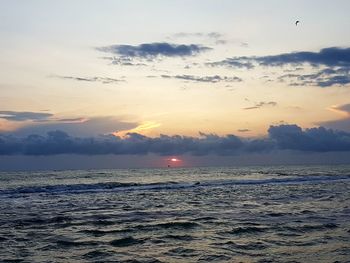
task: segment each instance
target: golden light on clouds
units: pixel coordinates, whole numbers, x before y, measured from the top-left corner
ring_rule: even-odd
[[[123,137],[127,135],[128,133],[132,133],[147,134],[147,131],[151,130],[160,126],[161,126],[161,124],[156,122],[151,121],[147,121],[139,125],[135,128],[128,130],[117,131],[112,133],[112,134],[116,136]]]
[[[344,106],[340,105],[333,105],[330,107],[326,109],[329,110],[338,114],[344,117],[349,117],[350,115],[350,113],[346,110],[342,108]]]

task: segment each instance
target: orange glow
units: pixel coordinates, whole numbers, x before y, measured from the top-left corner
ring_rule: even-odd
[[[339,114],[345,117],[346,117],[350,116],[350,113],[344,110],[340,109],[341,105],[334,105],[328,108],[327,109],[334,112]]]
[[[166,160],[168,169],[170,167],[181,167],[183,165],[182,160],[174,157],[171,158],[167,159]]]
[[[132,129],[128,130],[117,131],[112,133],[114,136],[118,136],[123,137],[127,135],[127,133],[136,133],[145,134],[148,130],[156,128],[160,126],[162,124],[151,121],[146,121],[148,122],[145,122]]]

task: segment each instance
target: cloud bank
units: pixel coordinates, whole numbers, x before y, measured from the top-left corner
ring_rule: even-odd
[[[0,111],[0,118],[3,119],[10,121],[37,121],[37,122],[49,120],[47,119],[51,117],[54,115],[50,113],[36,112],[30,112],[10,111]]]
[[[226,156],[235,155],[243,153],[255,153],[268,152],[274,150],[292,150],[308,152],[350,151],[350,133],[328,129],[322,127],[303,130],[298,125],[281,125],[269,127],[267,138],[253,139],[243,139],[233,135],[220,136],[200,133],[201,137],[190,137],[177,135],[173,136],[161,135],[159,137],[153,138],[134,133],[129,134],[124,138],[111,135],[87,138],[73,137],[62,131],[49,131],[46,136],[34,135],[30,135],[26,137],[18,137],[11,135],[0,135],[0,155],[46,155],[69,154],[98,155],[106,154],[125,155],[144,155],[148,154],[167,155],[175,155],[189,154],[197,156],[212,155]]]
[[[97,136],[101,134],[109,134],[113,132],[117,132],[132,129],[137,127],[139,123],[131,122],[126,122],[119,119],[115,117],[93,117],[91,118],[54,118],[50,120],[38,122],[33,123],[19,128],[11,133],[12,135],[20,137],[27,136],[34,134],[43,136],[47,134],[48,132],[58,130],[66,132],[72,136],[89,137],[93,136]]]

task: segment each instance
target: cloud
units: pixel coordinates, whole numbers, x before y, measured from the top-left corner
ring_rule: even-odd
[[[117,118],[113,117],[94,117],[90,118],[54,118],[49,121],[37,123],[37,122],[18,128],[10,134],[17,136],[28,136],[32,134],[44,135],[48,132],[55,130],[60,130],[70,134],[74,136],[81,136],[85,137],[92,136],[96,136],[102,134],[109,134],[115,132],[133,129],[137,127],[139,123],[127,122],[122,121]]]
[[[110,60],[113,65],[126,66],[137,66],[141,67],[146,66],[148,65],[145,63],[135,61],[134,58],[126,57],[118,57],[115,56],[111,57],[102,57],[102,59],[109,60]]]
[[[204,37],[218,39],[223,37],[223,34],[222,34],[218,32],[211,32],[207,33],[199,32],[181,32],[174,34],[173,37],[178,38],[195,37]]]
[[[117,131],[112,133],[113,135],[118,136],[124,136],[128,134],[129,133],[137,133],[142,132],[162,126],[160,125],[162,124],[155,122],[151,121],[148,121],[141,124],[134,128],[126,130]]]
[[[114,83],[125,82],[125,80],[123,79],[119,79],[104,77],[82,77],[66,76],[62,76],[56,75],[58,76],[52,76],[54,77],[62,79],[75,80],[75,81],[92,82],[99,82],[103,84],[109,84]]]
[[[249,132],[251,130],[247,129],[239,129],[236,131],[241,132]]]
[[[343,104],[345,105],[341,105],[332,107],[332,109],[343,114],[348,117],[350,117],[350,104]]]
[[[221,61],[215,62],[209,62],[205,64],[208,66],[214,67],[218,66],[222,66],[232,68],[237,68],[250,69],[254,68],[254,65],[252,61],[251,62],[249,57],[237,57],[235,58],[227,58]]]
[[[176,155],[189,154],[197,156],[211,155],[228,156],[246,153],[259,153],[268,152],[274,150],[291,150],[307,152],[350,151],[350,133],[340,131],[336,131],[322,127],[303,130],[298,125],[280,125],[278,126],[271,126],[268,131],[268,137],[256,139],[246,139],[240,138],[234,135],[219,136],[214,134],[206,134],[200,133],[200,137],[190,137],[177,135],[171,136],[163,135],[153,138],[135,133],[130,133],[124,137],[109,135],[94,137],[73,137],[62,131],[51,131],[44,135],[31,135],[24,137],[19,137],[12,135],[0,135],[0,155],[46,155],[69,154],[98,155],[106,154],[125,155],[144,155],[148,154],[165,155]]]
[[[258,66],[273,67],[293,66],[294,67],[299,66],[296,70],[284,70],[284,72],[292,72],[278,77],[277,81],[283,82],[288,80],[290,86],[309,86],[328,87],[336,85],[339,86],[350,84],[350,48],[330,47],[322,49],[318,52],[304,51],[285,53],[275,55],[261,56],[239,56],[228,58],[215,62],[206,63],[207,66],[222,66],[230,68],[242,68],[251,69]],[[314,69],[319,69],[318,71],[311,74],[295,73],[296,71],[305,70],[305,68],[300,66],[304,66],[306,65],[310,66]]]
[[[346,104],[342,105],[334,106],[328,109],[340,115],[342,118],[336,120],[326,121],[318,123],[316,124],[329,128],[342,130],[350,132],[350,104]]]
[[[199,45],[193,44],[185,45],[187,44],[174,44],[163,42],[158,43],[147,43],[134,46],[132,45],[114,45],[103,47],[96,48],[97,50],[118,55],[126,59],[137,58],[149,59],[153,59],[157,57],[182,57],[198,55],[200,53],[210,50],[211,48]]]
[[[255,106],[254,106],[243,108],[245,110],[257,109],[262,107],[271,106],[277,106],[277,102],[271,101],[269,102],[260,102],[255,104]]]
[[[338,69],[327,68],[323,69],[311,74],[294,74],[296,73],[282,75],[277,79],[281,82],[289,81],[289,85],[294,86],[304,86],[306,85],[324,87],[328,87],[336,85],[344,86],[345,85],[350,84],[350,67],[348,68],[336,68]]]
[[[31,112],[11,111],[0,111],[0,119],[4,119],[10,121],[34,121],[39,122],[48,120],[49,118],[53,116],[54,115],[50,113],[36,112]]]
[[[350,48],[331,47],[322,49],[318,52],[310,52],[306,51],[287,53],[277,55],[256,57],[251,59],[257,62],[261,65],[270,66],[282,66],[288,64],[297,65],[301,65],[306,63],[312,66],[320,66],[322,65],[332,67],[350,67]]]
[[[199,39],[199,38],[203,41],[209,42],[218,45],[223,45],[228,43],[232,43],[233,44],[238,45],[241,47],[246,48],[249,46],[248,43],[241,41],[243,40],[237,39],[231,39],[227,38],[227,35],[223,34],[222,33],[213,31],[214,32],[182,32],[176,33],[167,38],[170,39]]]
[[[135,127],[140,129],[135,131],[142,130],[143,127],[149,127],[149,125],[143,126],[136,122],[129,122],[121,120],[119,118],[111,116],[85,117],[61,117],[54,114],[53,113],[43,112],[0,111],[0,121],[5,119],[5,124],[3,127],[0,122],[0,134],[10,134],[14,136],[21,136],[19,137],[27,136],[32,134],[43,135],[53,130],[60,130],[74,136],[84,136],[82,137],[94,136],[102,134],[121,133],[125,133],[128,131],[134,131]],[[152,122],[147,122],[143,124],[149,124]]]
[[[67,122],[71,123],[74,122],[72,123],[77,122],[82,122],[86,121],[86,118],[83,118],[80,117],[76,118],[67,118],[55,119],[55,121],[62,122]]]
[[[242,79],[235,76],[233,77],[221,76],[217,75],[211,76],[204,76],[184,75],[177,75],[173,76],[169,75],[161,75],[162,78],[171,78],[189,81],[200,82],[214,83],[225,82],[240,82],[243,80]]]
[[[350,48],[329,47],[322,49],[318,52],[303,51],[297,52],[284,53],[275,55],[263,56],[252,56],[250,57],[244,56],[229,58],[218,63],[225,64],[229,66],[230,64],[235,65],[236,62],[237,65],[244,64],[248,64],[253,66],[253,63],[257,64],[261,66],[273,66],[296,65],[308,64],[315,67],[319,66],[338,67],[350,67]]]
[[[318,152],[337,151],[350,151],[350,133],[328,129],[323,127],[307,129],[304,132],[298,125],[282,125],[278,126],[271,126],[268,131],[270,138],[276,142],[278,148],[281,149]]]
[[[170,39],[173,38],[177,39],[178,38],[202,38],[212,40],[216,43],[214,44],[226,44],[227,42],[228,41],[224,39],[224,35],[222,33],[216,32],[211,32],[207,33],[201,32],[180,32],[175,34],[170,37]]]

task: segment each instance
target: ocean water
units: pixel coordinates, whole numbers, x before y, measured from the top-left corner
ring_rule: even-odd
[[[208,168],[104,170],[91,171],[0,172],[0,262],[350,262],[350,166],[295,166],[290,167]]]

